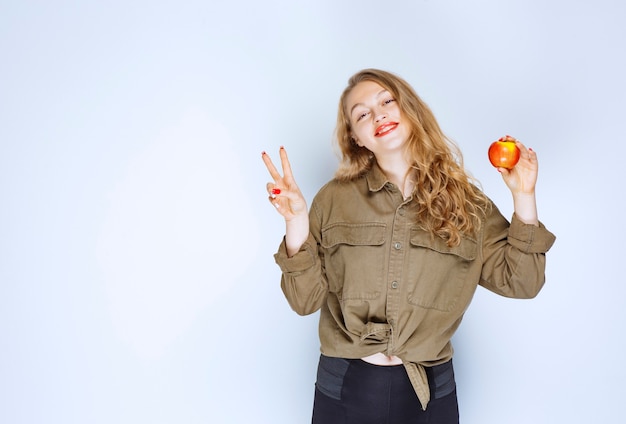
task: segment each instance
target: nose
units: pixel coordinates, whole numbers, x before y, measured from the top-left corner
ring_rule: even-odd
[[[375,121],[378,122],[379,122],[385,119],[386,118],[386,114],[382,111],[377,111],[375,117]]]

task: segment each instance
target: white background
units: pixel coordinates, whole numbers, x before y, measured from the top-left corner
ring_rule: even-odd
[[[316,315],[301,318],[290,310],[279,289],[279,270],[272,258],[285,226],[266,199],[265,184],[269,179],[259,154],[266,149],[275,159],[280,145],[287,147],[299,183],[309,201],[337,166],[331,143],[338,98],[349,76],[363,67],[377,67],[396,72],[409,81],[434,111],[446,133],[462,147],[466,166],[508,217],[513,212],[509,193],[485,156],[489,142],[509,133],[539,152],[539,217],[559,238],[548,256],[547,283],[538,298],[530,301],[508,300],[480,288],[454,341],[462,423],[612,423],[622,418],[626,367],[622,356],[626,322],[624,278],[624,148],[626,7],[621,0],[406,1],[135,1],[0,1],[0,423],[309,423],[318,350]]]

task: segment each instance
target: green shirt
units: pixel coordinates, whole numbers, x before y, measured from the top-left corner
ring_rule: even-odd
[[[451,359],[453,354],[451,339],[457,329],[478,285],[504,296],[515,298],[531,298],[537,295],[545,281],[545,254],[555,241],[555,236],[542,226],[524,224],[514,216],[509,224],[494,205],[485,217],[475,238],[463,237],[459,246],[449,247],[443,239],[433,237],[416,223],[416,204],[409,198],[405,200],[396,186],[390,183],[378,167],[374,166],[365,176],[350,182],[329,181],[315,196],[310,209],[310,235],[298,253],[289,259],[283,240],[274,258],[282,271],[281,287],[290,305],[298,314],[305,315],[320,311],[319,336],[323,355],[347,358],[361,358],[380,352],[401,357],[424,410],[429,400],[429,388],[424,367],[438,365]]]

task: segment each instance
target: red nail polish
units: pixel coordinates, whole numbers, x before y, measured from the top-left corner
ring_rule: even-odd
[[[266,151],[262,151],[261,154],[262,156],[266,155]]]
[[[281,193],[281,190],[278,188],[273,188],[271,191],[271,192],[273,195],[277,195]]]

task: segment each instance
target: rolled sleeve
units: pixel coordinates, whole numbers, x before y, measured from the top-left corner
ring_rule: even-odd
[[[316,242],[313,236],[310,233],[308,238],[297,253],[293,257],[288,257],[285,240],[284,237],[275,256],[274,254],[275,261],[283,273],[294,273],[302,272],[312,267],[316,264],[317,248]]]
[[[322,273],[321,261],[317,251],[317,243],[314,237],[310,234],[307,240],[295,255],[288,257],[284,238],[281,243],[278,251],[274,256],[276,262],[282,271],[281,287],[288,302],[294,311],[301,315],[308,315],[318,310],[326,298],[327,290],[327,283]]]
[[[521,299],[535,298],[545,283],[546,252],[550,249],[556,238],[541,222],[537,225],[523,223],[517,216],[513,215],[510,223],[495,209],[486,222],[484,233],[482,256],[483,260],[480,281],[480,285],[496,293],[506,297]]]
[[[509,244],[525,253],[545,253],[551,248],[556,238],[540,221],[538,226],[524,223],[514,214],[509,228],[508,239]]]

